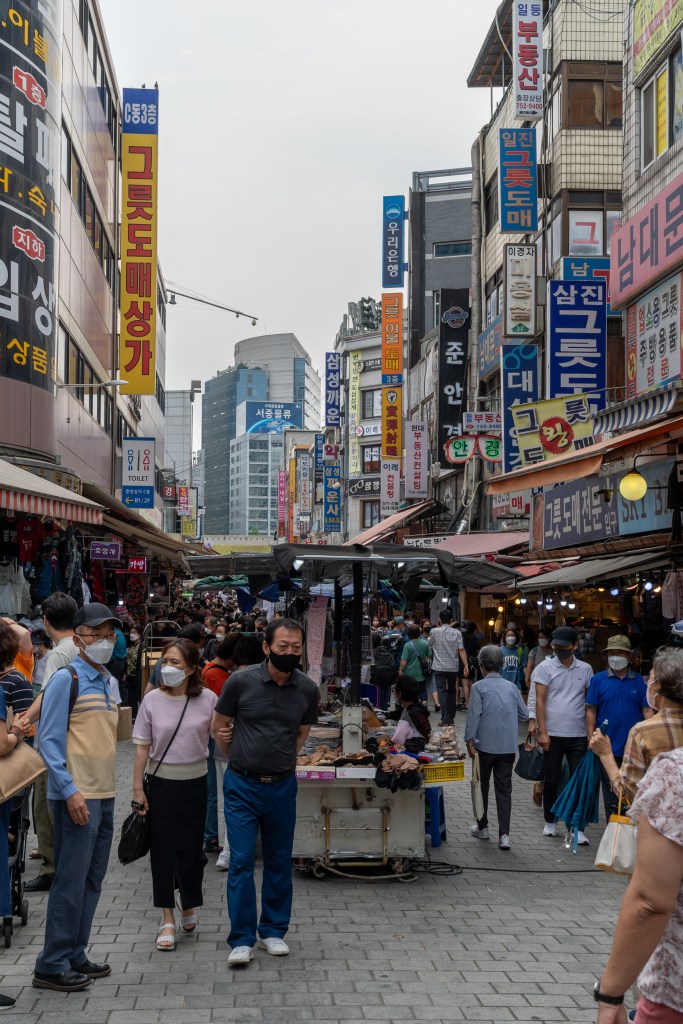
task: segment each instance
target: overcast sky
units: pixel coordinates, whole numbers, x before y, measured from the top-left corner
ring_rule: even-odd
[[[472,140],[490,115],[489,90],[467,90],[466,79],[494,15],[496,0],[467,4],[462,0],[347,0],[334,4],[326,0],[264,0],[192,3],[181,0],[100,0],[120,87],[160,84],[160,193],[159,256],[166,279],[260,318],[258,324],[181,299],[167,314],[167,388],[187,388],[191,379],[205,379],[232,364],[234,341],[256,334],[293,331],[308,349],[319,371],[350,300],[381,293],[381,195],[408,193],[413,172],[469,165]]]

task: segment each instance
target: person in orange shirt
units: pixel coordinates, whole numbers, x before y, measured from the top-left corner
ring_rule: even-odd
[[[29,630],[15,622],[14,620],[2,615],[1,620],[10,626],[15,636],[19,643],[19,650],[15,658],[13,667],[23,674],[29,682],[33,679],[34,661],[33,646]]]

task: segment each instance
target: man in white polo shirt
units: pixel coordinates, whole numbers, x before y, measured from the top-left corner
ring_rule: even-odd
[[[551,635],[552,658],[547,658],[533,670],[531,677],[536,687],[536,715],[538,726],[538,743],[544,752],[544,777],[543,804],[545,823],[543,835],[554,837],[557,833],[555,818],[551,810],[556,801],[563,760],[566,755],[571,776],[573,775],[587,748],[586,723],[586,695],[593,673],[591,666],[575,657],[579,637],[573,628],[564,626],[556,629]],[[588,840],[582,832],[578,832],[578,845],[588,845]]]

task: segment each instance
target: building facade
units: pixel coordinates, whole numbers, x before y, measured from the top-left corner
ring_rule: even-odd
[[[230,446],[230,513],[231,533],[235,535],[266,536],[274,540],[277,532],[278,472],[281,466],[283,451],[283,436],[276,434],[250,434],[246,433],[232,440]]]
[[[265,397],[274,402],[292,402],[301,403],[303,407],[304,428],[316,429],[320,426],[321,388],[319,373],[312,366],[310,356],[293,333],[282,333],[249,338],[235,344],[235,364],[243,363],[251,367],[258,367],[267,372],[269,380],[269,392]]]

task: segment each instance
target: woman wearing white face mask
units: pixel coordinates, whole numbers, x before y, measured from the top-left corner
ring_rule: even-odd
[[[207,861],[203,846],[207,801],[207,760],[210,722],[217,699],[212,691],[204,687],[200,670],[198,648],[188,640],[179,638],[167,644],[162,653],[161,683],[159,687],[146,694],[140,706],[132,738],[137,747],[133,783],[133,809],[150,816],[150,853],[154,905],[162,909],[163,918],[156,942],[158,950],[173,950],[175,946],[174,886],[179,887],[182,912],[180,923],[182,932],[191,934],[198,924],[197,910],[202,904],[202,884],[204,867]],[[147,771],[148,791],[146,795],[143,781]]]

